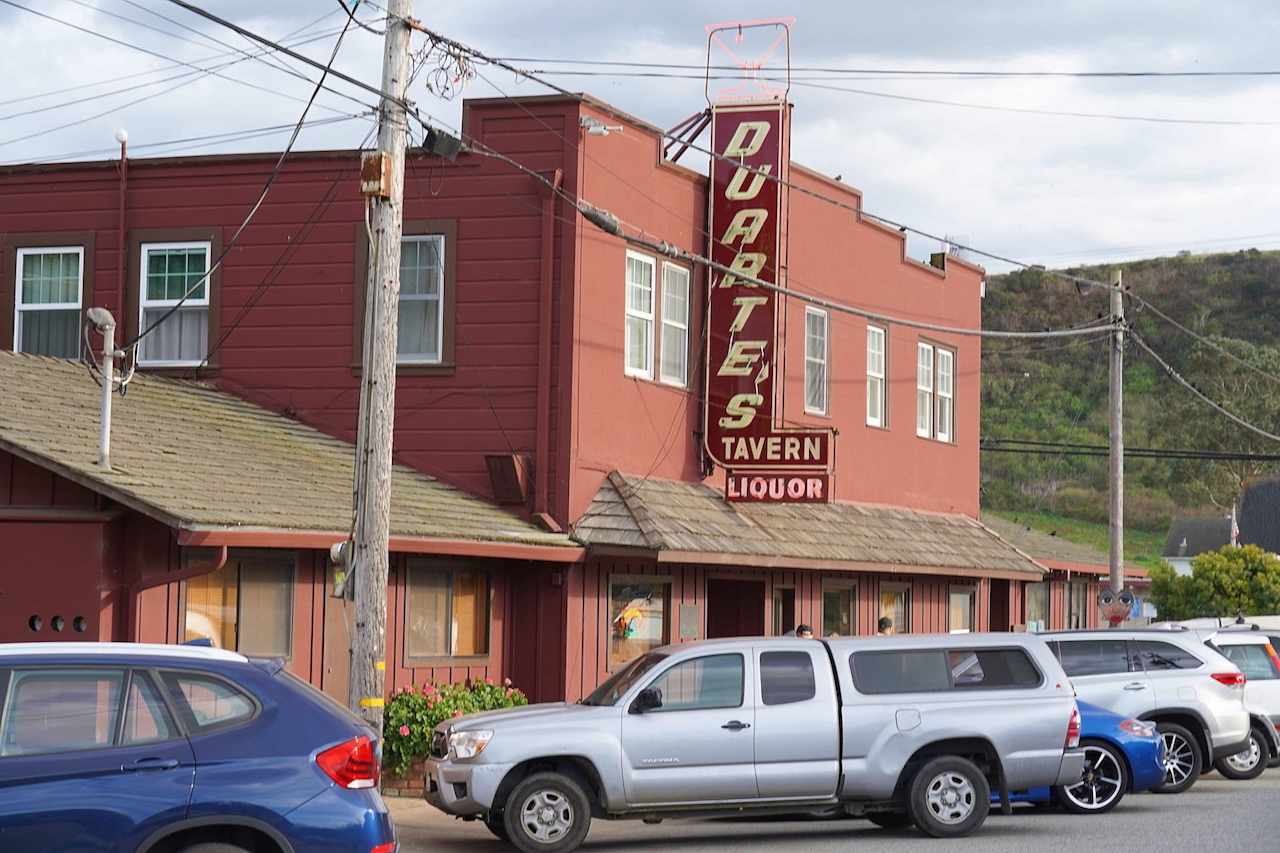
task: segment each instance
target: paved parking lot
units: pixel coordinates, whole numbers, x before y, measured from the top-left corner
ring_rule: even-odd
[[[1101,815],[1072,815],[1053,809],[1017,808],[1011,817],[994,812],[984,826],[970,838],[941,840],[929,838],[914,830],[889,833],[861,820],[675,820],[652,826],[636,821],[595,821],[581,850],[596,853],[775,853],[786,848],[810,853],[945,853],[976,850],[985,853],[1079,853],[1083,850],[1159,850],[1163,853],[1201,853],[1218,849],[1235,853],[1274,853],[1280,849],[1280,769],[1273,769],[1251,782],[1231,782],[1213,774],[1204,775],[1191,790],[1177,795],[1131,794],[1112,813]],[[389,799],[400,835],[402,853],[496,853],[515,849],[493,837],[481,823],[456,821],[419,801]]]

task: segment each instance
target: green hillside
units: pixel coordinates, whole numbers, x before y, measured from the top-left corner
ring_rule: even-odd
[[[1111,266],[1064,269],[1076,282],[1039,269],[988,277],[983,313],[984,329],[1016,331],[1055,330],[1105,324],[1110,309],[1107,289],[1086,282],[1109,282],[1119,269],[1127,292],[1125,311],[1135,337],[1126,350],[1124,379],[1125,527],[1163,537],[1172,516],[1215,515],[1230,509],[1246,476],[1280,473],[1276,461],[1169,458],[1159,451],[1209,451],[1220,454],[1280,454],[1280,442],[1240,426],[1170,378],[1160,360],[1206,396],[1242,420],[1276,436],[1280,431],[1280,253],[1250,250],[1229,254],[1160,258]],[[1029,339],[984,338],[982,366],[983,509],[1034,515],[1044,514],[1101,525],[1104,551],[1108,510],[1108,403],[1109,335],[1102,333],[1085,337]]]

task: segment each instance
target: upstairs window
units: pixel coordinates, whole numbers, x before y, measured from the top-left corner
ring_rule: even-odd
[[[867,403],[866,422],[868,426],[882,427],[886,426],[886,329],[874,326],[867,326]]]
[[[805,412],[827,415],[828,370],[828,312],[807,306],[805,313]]]
[[[625,374],[645,378],[653,378],[654,292],[655,260],[628,250],[626,262],[626,309],[624,343],[626,357]]]
[[[444,237],[440,235],[406,236],[402,242],[400,273],[401,284],[398,311],[398,334],[397,363],[439,364],[442,358],[444,288]]]
[[[675,264],[663,262],[659,279],[657,259],[629,249],[626,258],[624,337],[624,374],[642,379],[656,379],[664,384],[687,387],[689,383],[689,360],[691,309],[689,269]]]
[[[209,271],[211,248],[210,242],[176,242],[172,243],[145,243],[141,245],[140,330],[146,334],[140,343],[138,359],[141,364],[157,366],[185,366],[202,364],[208,352],[209,308]]]
[[[918,353],[917,370],[917,432],[919,436],[945,442],[954,441],[954,381],[955,377],[954,352],[919,341],[917,348]]]
[[[75,360],[79,355],[80,323],[83,285],[84,251],[82,247],[23,248],[17,250],[17,277],[14,341],[15,351]]]
[[[663,263],[663,283],[661,361],[660,378],[662,382],[683,387],[688,386],[689,338],[689,293],[690,275],[688,269],[669,263]]]

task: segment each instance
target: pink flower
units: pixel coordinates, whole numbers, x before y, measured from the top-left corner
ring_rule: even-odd
[[[463,716],[463,712],[460,710],[455,710],[453,714],[454,717],[459,717]]]
[[[484,680],[486,684],[490,685],[494,684],[491,678],[485,678]]]
[[[410,733],[410,729],[407,725],[403,725],[398,729],[400,736],[408,736]]]
[[[422,689],[423,694],[429,696],[433,695],[435,692],[435,686],[429,683],[424,685]]]
[[[508,699],[509,698],[513,695],[513,690],[509,688],[505,691],[505,695]]]
[[[506,686],[510,687],[512,683],[512,682],[510,678],[504,678],[503,681],[503,685]]]
[[[427,704],[427,708],[430,709],[434,708],[434,707],[436,703],[433,701],[429,700],[426,704]]]

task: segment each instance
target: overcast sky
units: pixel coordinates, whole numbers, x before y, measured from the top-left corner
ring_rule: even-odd
[[[789,2],[542,0],[475,0],[461,4],[415,2],[414,13],[424,26],[572,91],[585,92],[664,129],[705,108],[706,24],[791,17],[793,159],[860,188],[867,211],[932,235],[950,235],[985,253],[1051,268],[1195,252],[1280,247],[1280,61],[1275,55],[1280,18],[1277,0],[1062,0],[1050,5],[1021,0],[793,0]],[[0,0],[0,163],[117,158],[116,130],[128,130],[129,157],[282,150],[318,76],[317,69],[277,54],[168,0]],[[325,64],[348,18],[339,0],[204,0],[201,8]],[[296,149],[362,148],[373,130],[372,93],[334,78],[312,108]],[[544,94],[551,90],[494,66],[482,66],[458,98],[444,98],[434,54],[415,80],[410,98],[441,127],[457,129],[461,98]],[[340,49],[334,68],[375,88],[381,79],[383,5],[362,1]],[[916,235],[909,248],[917,257],[939,249],[937,242]],[[976,254],[971,258],[997,273],[1009,264]],[[756,30],[740,49],[748,54],[770,30]],[[426,49],[426,36],[415,34],[414,50]]]

